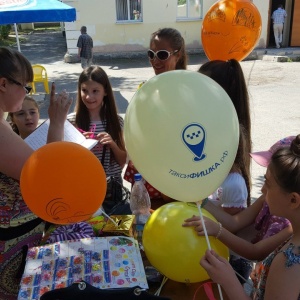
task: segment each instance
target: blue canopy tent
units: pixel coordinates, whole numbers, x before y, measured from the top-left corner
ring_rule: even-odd
[[[0,0],[0,25],[7,24],[14,24],[19,52],[20,48],[16,23],[24,23],[47,22],[70,22],[76,20],[76,10],[72,7],[57,0]]]

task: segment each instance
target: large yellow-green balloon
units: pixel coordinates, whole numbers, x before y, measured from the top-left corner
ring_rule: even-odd
[[[205,237],[199,237],[193,227],[181,227],[184,220],[194,215],[199,215],[196,205],[192,203],[176,202],[172,202],[161,207],[153,213],[145,225],[143,235],[143,245],[147,257],[150,263],[160,272],[170,279],[179,282],[188,282],[192,283],[204,281],[209,279],[207,272],[198,264],[208,248]],[[214,237],[209,237],[211,248],[215,250],[219,255],[227,259],[229,258],[229,252],[227,247]],[[203,215],[215,221],[214,217],[205,210],[203,210]]]
[[[197,72],[178,70],[163,73],[154,77],[145,83],[134,95],[129,105],[125,116],[124,135],[128,153],[136,168],[148,182],[161,192],[174,199],[186,202],[194,202],[204,199],[218,188],[227,176],[235,159],[239,138],[239,126],[236,112],[231,100],[225,91],[214,81],[210,78]]]

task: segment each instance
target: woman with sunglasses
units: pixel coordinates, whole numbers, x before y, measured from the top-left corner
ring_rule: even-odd
[[[17,299],[20,281],[25,264],[26,251],[30,247],[37,246],[41,240],[44,228],[44,222],[31,212],[22,198],[19,183],[22,167],[33,151],[24,141],[19,135],[14,132],[9,124],[4,118],[4,112],[15,112],[20,110],[25,96],[30,92],[30,88],[27,84],[33,81],[33,71],[30,63],[21,53],[4,47],[0,47],[0,300],[6,300]],[[55,88],[53,84],[51,92],[50,105],[48,110],[50,121],[50,126],[48,134],[48,142],[58,141],[63,139],[63,130],[64,124],[71,102],[65,93],[55,97]]]
[[[173,28],[163,28],[152,33],[150,40],[150,47],[147,53],[150,63],[156,75],[158,75],[168,71],[179,70],[185,70],[187,67],[187,55],[185,47],[185,43],[184,39],[179,31]],[[153,209],[155,209],[166,203],[170,199],[162,194],[147,182],[145,182],[145,185],[149,194],[151,200],[151,205]],[[134,182],[134,174],[139,173],[135,168],[132,162],[130,160],[129,162],[124,175],[124,179],[133,184]]]
[[[151,35],[150,44],[150,48],[147,53],[148,55],[149,61],[153,68],[156,75],[169,71],[187,68],[187,56],[185,46],[185,42],[179,31],[173,28],[164,28],[158,30]]]

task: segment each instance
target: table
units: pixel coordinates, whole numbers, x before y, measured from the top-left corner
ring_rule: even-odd
[[[205,282],[189,284],[181,283],[170,280],[168,280],[162,289],[161,293],[159,294],[162,296],[168,297],[173,300],[199,300],[199,299],[203,300],[208,299],[203,287],[199,288]],[[219,293],[218,288],[216,284],[212,284],[212,287],[215,298],[217,300],[221,299],[219,295]],[[228,298],[225,293],[226,292],[222,291],[222,295],[224,300],[228,300]]]
[[[204,300],[208,299],[203,286],[199,287],[205,283],[212,281],[208,280],[203,282],[195,283],[186,284],[188,283],[175,282],[169,278],[162,288],[160,294],[160,296],[168,297],[173,300],[200,300],[198,299]],[[160,283],[154,283],[148,282],[149,288],[149,292],[154,295],[160,286]],[[216,300],[221,299],[218,288],[217,284],[212,283],[212,289]],[[142,250],[141,253],[142,259],[145,267],[150,265],[144,252]],[[229,300],[224,291],[221,289],[223,300]]]

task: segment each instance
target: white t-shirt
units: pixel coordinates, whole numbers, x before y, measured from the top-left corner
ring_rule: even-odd
[[[222,184],[213,194],[208,197],[214,204],[229,208],[231,207],[240,208],[247,208],[247,203],[248,193],[246,183],[242,175],[238,173],[230,173],[226,178]]]

